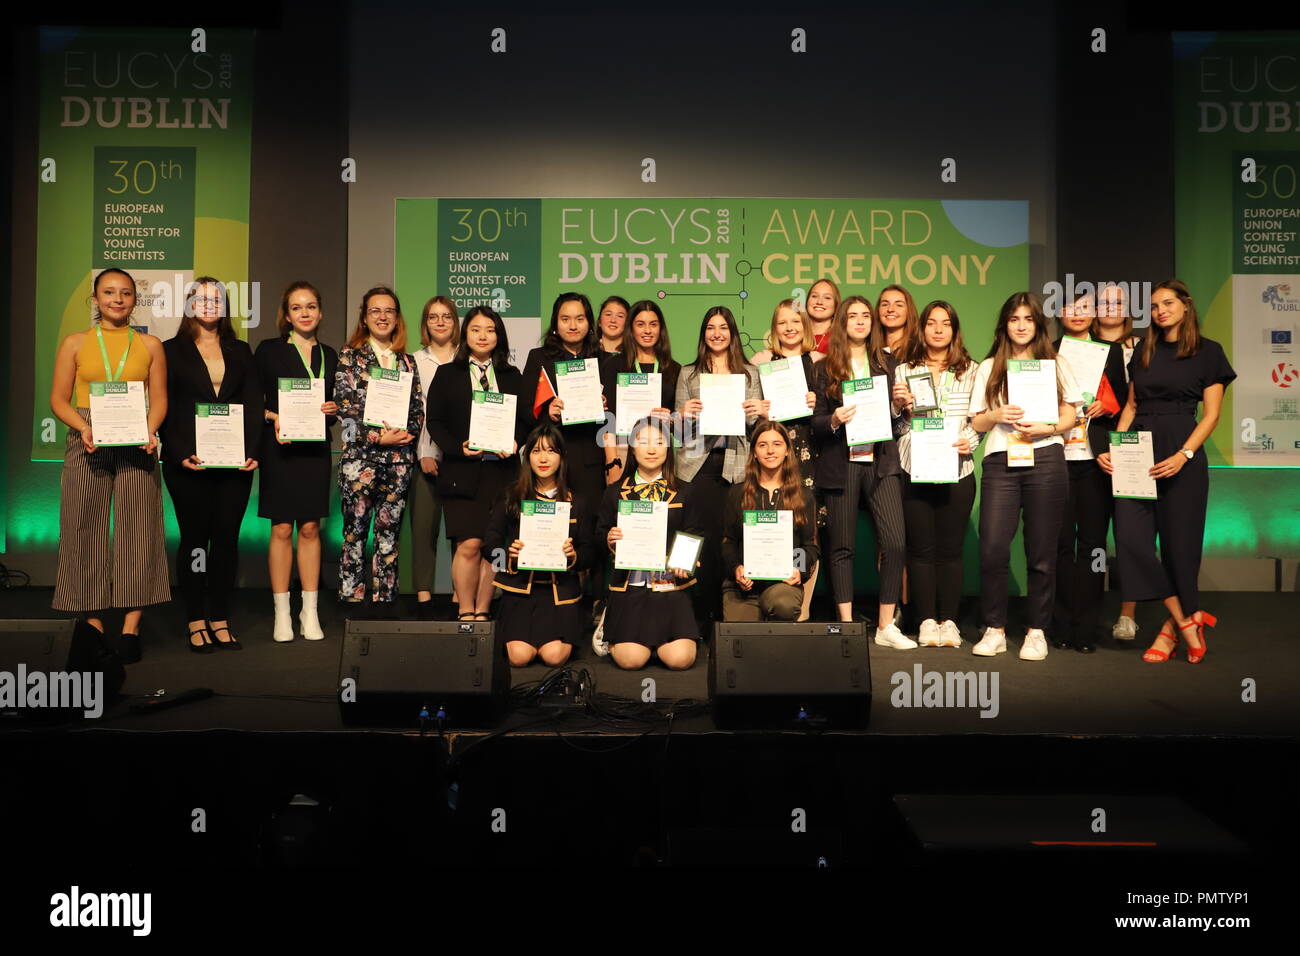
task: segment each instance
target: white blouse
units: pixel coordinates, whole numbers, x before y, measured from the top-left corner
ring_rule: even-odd
[[[427,400],[428,391],[434,376],[441,364],[428,346],[414,353],[420,382],[420,399],[423,408]],[[430,437],[426,426],[419,436],[417,448],[417,458],[431,457],[440,462],[443,456],[441,451]],[[427,423],[427,407],[425,411]]]

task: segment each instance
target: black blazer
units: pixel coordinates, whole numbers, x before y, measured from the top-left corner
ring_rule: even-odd
[[[818,488],[840,490],[844,489],[849,464],[845,428],[831,429],[831,416],[843,403],[841,398],[832,398],[828,393],[827,360],[816,363],[810,388],[816,394],[816,404],[813,412],[812,423],[816,458],[815,483]],[[901,416],[892,416],[892,423],[895,440],[875,443],[873,467],[877,477],[881,478],[902,473],[897,440]],[[869,375],[886,375],[891,392],[898,360],[892,353],[886,353],[886,366],[883,370],[871,361]]]
[[[608,554],[612,563],[613,550],[608,547],[608,532],[618,524],[618,503],[623,500],[641,500],[634,492],[634,464],[621,482],[605,487],[597,520],[595,545],[601,555]],[[675,535],[679,530],[703,537],[706,533],[701,517],[693,503],[693,488],[688,482],[679,482],[675,492],[670,492],[666,500],[669,505],[666,546],[671,549]],[[608,585],[609,590],[622,592],[627,590],[629,573],[628,569],[612,569]],[[693,576],[681,581],[676,581],[676,591],[695,585],[697,579]]]
[[[263,389],[265,411],[278,413],[278,379],[283,378],[304,378],[309,376],[295,347],[285,337],[263,340],[257,347],[254,356]],[[338,365],[338,353],[332,347],[318,343],[311,351],[312,371],[319,372],[323,368],[326,403],[334,400],[335,379]],[[269,421],[265,423],[262,441],[275,443],[274,425]],[[326,416],[326,449],[331,445],[330,432],[337,421],[337,416]]]
[[[484,462],[478,457],[466,457],[461,446],[468,439],[473,389],[469,375],[469,361],[458,359],[438,367],[426,395],[426,427],[429,435],[444,455],[435,486],[440,496],[473,498],[484,467],[508,469],[512,474],[516,466],[515,457],[508,457],[496,462]],[[513,365],[495,365],[494,372],[500,392],[517,396],[519,407],[525,402],[522,376]],[[517,414],[514,440],[522,444],[524,434]]]
[[[1120,415],[1126,403],[1130,386],[1126,377],[1123,359],[1123,348],[1121,342],[1113,342],[1110,346],[1103,374],[1118,402],[1120,411],[1113,415],[1100,415],[1089,422],[1087,428],[1088,445],[1093,455],[1096,456],[1109,451],[1109,432],[1117,428]],[[1062,340],[1060,336],[1053,344],[1054,348],[1059,351]]]
[[[582,587],[578,572],[590,568],[601,553],[593,544],[594,512],[581,495],[575,495],[571,501],[570,526],[576,557],[566,572],[517,570],[513,561],[507,560],[507,570],[495,572],[494,586],[507,592],[530,595],[535,581],[540,588],[549,585],[553,603],[557,606],[578,603],[582,596]],[[509,513],[507,496],[503,495],[494,503],[483,542],[483,555],[491,561],[497,552],[506,553],[511,543],[519,537],[520,518]]]
[[[519,416],[520,434],[526,437],[539,421],[549,420],[549,400],[542,405],[537,415],[533,415],[533,405],[540,374],[544,369],[553,389],[557,389],[555,367],[557,361],[565,361],[578,359],[563,349],[561,355],[543,346],[530,350],[522,376],[521,396],[517,411]],[[566,442],[566,459],[571,473],[576,468],[587,467],[604,468],[604,452],[597,439],[599,431],[604,426],[604,422],[575,425],[559,425]],[[600,360],[602,352],[585,357]]]
[[[622,353],[607,354],[601,363],[601,378],[607,400],[609,416],[617,416],[617,375],[625,370]],[[661,380],[661,407],[673,412],[676,395],[677,382],[681,372],[681,365],[675,361],[670,360],[668,364],[660,366]],[[617,418],[610,418],[611,423]]]
[[[246,458],[259,459],[261,437],[264,421],[264,401],[261,381],[249,344],[237,339],[223,338],[219,340],[226,369],[219,393],[213,390],[208,370],[193,339],[179,335],[163,343],[167,370],[168,413],[160,429],[163,461],[179,465],[196,452],[195,403],[243,404]]]

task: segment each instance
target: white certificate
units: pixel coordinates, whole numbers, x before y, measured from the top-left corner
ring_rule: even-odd
[[[790,578],[794,572],[793,513],[790,509],[773,511],[745,511],[743,515],[742,536],[742,559],[746,577],[755,580],[784,581]]]
[[[471,409],[468,439],[469,450],[496,452],[504,457],[514,453],[517,399],[513,394],[496,392],[474,391]]]
[[[1082,395],[1085,408],[1096,400],[1110,349],[1110,344],[1066,336],[1062,338],[1059,354],[1066,362]]]
[[[705,436],[744,435],[746,422],[743,404],[745,400],[746,376],[742,374],[718,374],[704,373],[699,376],[702,409],[699,415],[699,434]]]
[[[381,427],[386,423],[390,428],[403,429],[407,427],[410,415],[410,400],[414,373],[393,369],[388,369],[372,366],[369,370],[369,379],[363,413],[363,423],[370,426]]]
[[[195,453],[204,467],[213,468],[242,468],[247,460],[244,442],[244,405],[238,404],[196,403],[195,408],[196,421],[195,426],[196,449]]]
[[[89,382],[92,440],[96,446],[135,446],[148,444],[149,438],[144,383],[140,381]]]
[[[517,565],[519,570],[562,571],[567,570],[569,562],[563,551],[564,541],[572,536],[570,529],[571,503],[542,500],[525,500],[520,503],[520,520],[519,539],[525,544],[519,554]]]
[[[811,416],[812,411],[807,404],[807,394],[809,390],[804,371],[802,358],[784,358],[760,364],[759,368],[763,397],[771,401],[769,418],[778,422]]]
[[[1022,409],[1023,415],[1022,421],[1028,423],[1059,423],[1060,413],[1057,393],[1056,360],[1007,360],[1008,404]]]
[[[1148,473],[1154,465],[1154,453],[1151,432],[1109,432],[1109,448],[1112,467],[1112,491],[1114,498],[1157,499],[1156,479]]]
[[[960,466],[959,454],[954,445],[960,438],[961,418],[952,417],[948,418],[916,418],[911,421],[910,444],[910,481],[921,483],[955,483],[959,480]]]
[[[323,378],[278,378],[279,438],[288,441],[324,441],[326,437],[326,417],[320,408],[325,402],[325,383]]]
[[[664,571],[667,553],[667,534],[668,502],[623,500],[618,503],[618,527],[623,531],[623,537],[615,543],[615,569]]]
[[[662,373],[635,373],[619,372],[616,379],[616,435],[628,435],[637,421],[647,417],[654,408],[662,407]]]
[[[561,412],[561,423],[565,425],[604,421],[605,416],[602,399],[602,392],[597,359],[586,359],[557,361],[555,365],[557,397],[564,403]]]
[[[856,414],[844,425],[847,443],[850,447],[892,439],[891,398],[887,376],[879,375],[868,378],[844,381],[842,385],[843,405],[857,407]]]

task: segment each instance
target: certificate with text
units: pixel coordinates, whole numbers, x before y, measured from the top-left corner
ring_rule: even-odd
[[[509,456],[514,452],[517,400],[517,396],[509,393],[474,391],[471,407],[468,441],[469,450],[494,452],[503,456]]]
[[[1151,432],[1109,432],[1109,448],[1112,467],[1112,492],[1114,497],[1149,500],[1157,499],[1156,479],[1149,473],[1154,464],[1154,452]]]
[[[668,503],[657,501],[641,501],[623,500],[618,503],[617,526],[623,531],[623,537],[615,543],[615,569],[664,571],[667,554],[667,535]]]
[[[89,382],[92,440],[96,446],[119,446],[146,445],[149,439],[144,383],[140,381]]]
[[[320,409],[325,403],[325,381],[321,378],[279,378],[278,383],[278,398],[279,438],[288,441],[324,441],[326,437],[326,416]]]
[[[571,503],[542,500],[525,500],[520,503],[520,522],[519,539],[525,544],[518,556],[517,566],[519,570],[563,571],[568,569],[568,560],[563,551],[564,541],[572,536],[570,528]]]
[[[844,381],[842,387],[843,405],[857,408],[853,417],[844,425],[847,443],[851,447],[893,439],[891,415],[891,398],[887,377],[882,374],[868,378]]]
[[[198,403],[195,407],[195,454],[205,468],[242,468],[247,460],[244,439],[244,406],[240,404]]]
[[[555,365],[557,397],[564,403],[561,412],[561,423],[565,425],[605,421],[604,408],[597,360],[593,358],[557,361]]]
[[[768,511],[747,511],[743,512],[742,537],[742,557],[745,576],[753,580],[786,581],[794,574],[793,514],[792,510],[772,510]]]
[[[1023,409],[1023,422],[1053,424],[1060,420],[1059,402],[1057,396],[1057,377],[1055,360],[1007,360],[1008,404]]]
[[[410,400],[413,381],[413,372],[371,366],[369,373],[363,415],[363,424],[374,427],[383,427],[386,422],[388,427],[406,430],[410,413]]]

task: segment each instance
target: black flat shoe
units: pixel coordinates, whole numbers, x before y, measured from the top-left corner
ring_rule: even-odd
[[[1071,649],[1074,645],[1070,639],[1062,637],[1057,637],[1052,639],[1051,643],[1054,648],[1061,649]]]
[[[214,647],[227,650],[243,650],[242,646],[227,626],[220,628],[213,628],[214,642]],[[215,640],[215,634],[219,631],[224,631],[229,635],[229,640],[225,641]]]
[[[1096,652],[1096,644],[1086,641],[1076,646],[1077,651],[1084,654],[1091,654]]]
[[[190,631],[190,636],[189,647],[192,652],[204,654],[214,653],[215,649],[214,642],[206,626]],[[195,634],[202,635],[202,643],[197,645],[193,643],[192,639]]]
[[[122,663],[127,664],[138,662],[142,656],[140,639],[138,634],[120,633],[117,642],[117,653]]]

